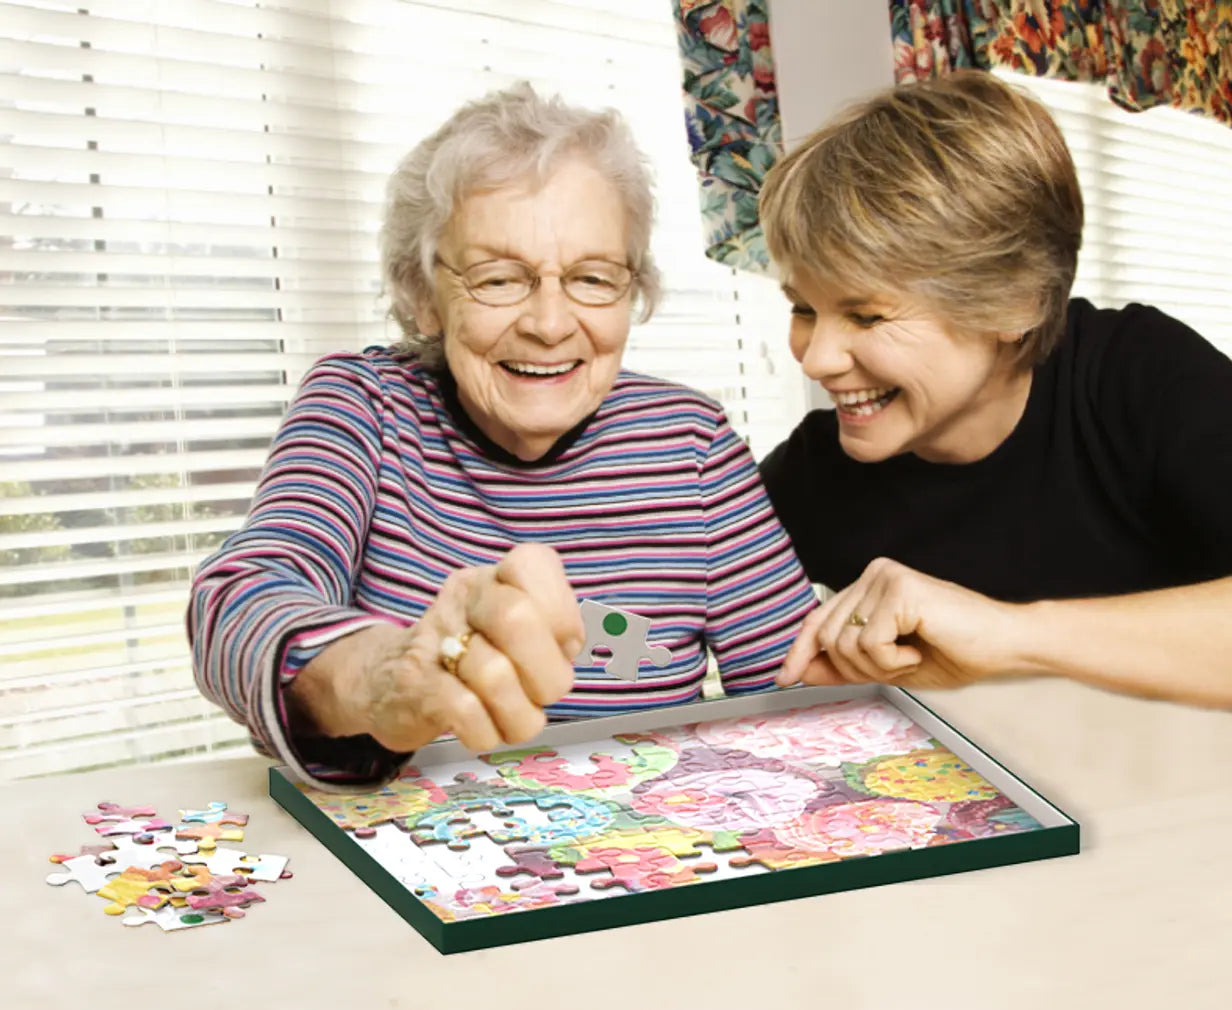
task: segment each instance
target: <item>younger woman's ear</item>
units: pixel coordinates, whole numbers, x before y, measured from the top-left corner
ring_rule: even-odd
[[[1022,331],[1014,330],[1008,331],[997,331],[995,334],[997,341],[1006,344],[1022,345],[1026,339],[1026,333]]]

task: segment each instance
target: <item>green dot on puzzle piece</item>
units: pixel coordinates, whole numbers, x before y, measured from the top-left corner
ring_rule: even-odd
[[[616,613],[610,613],[604,616],[602,623],[603,630],[610,635],[615,636],[621,635],[627,630],[628,624],[627,620],[623,615]]]

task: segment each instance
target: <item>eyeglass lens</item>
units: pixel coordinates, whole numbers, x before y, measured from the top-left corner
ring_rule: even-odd
[[[460,275],[469,292],[481,303],[497,306],[514,304],[528,297],[537,285],[539,276],[526,264],[516,260],[494,260],[473,265]],[[573,264],[560,279],[567,297],[583,304],[604,305],[618,301],[627,290],[632,278],[631,270],[619,264],[600,260],[590,260]]]

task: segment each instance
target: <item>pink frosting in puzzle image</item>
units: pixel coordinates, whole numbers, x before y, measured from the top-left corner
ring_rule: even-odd
[[[759,715],[699,724],[695,728],[696,735],[709,745],[744,749],[758,756],[802,760],[811,765],[837,766],[846,762],[862,762],[881,755],[897,754],[930,745],[927,733],[891,704],[880,700],[852,700],[832,703],[822,710],[817,707],[800,709],[769,715]]]

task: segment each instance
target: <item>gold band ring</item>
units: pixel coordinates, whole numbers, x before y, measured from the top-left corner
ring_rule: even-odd
[[[848,623],[853,626],[862,627],[867,625],[868,621],[864,616],[855,611],[853,611],[850,615]]]

